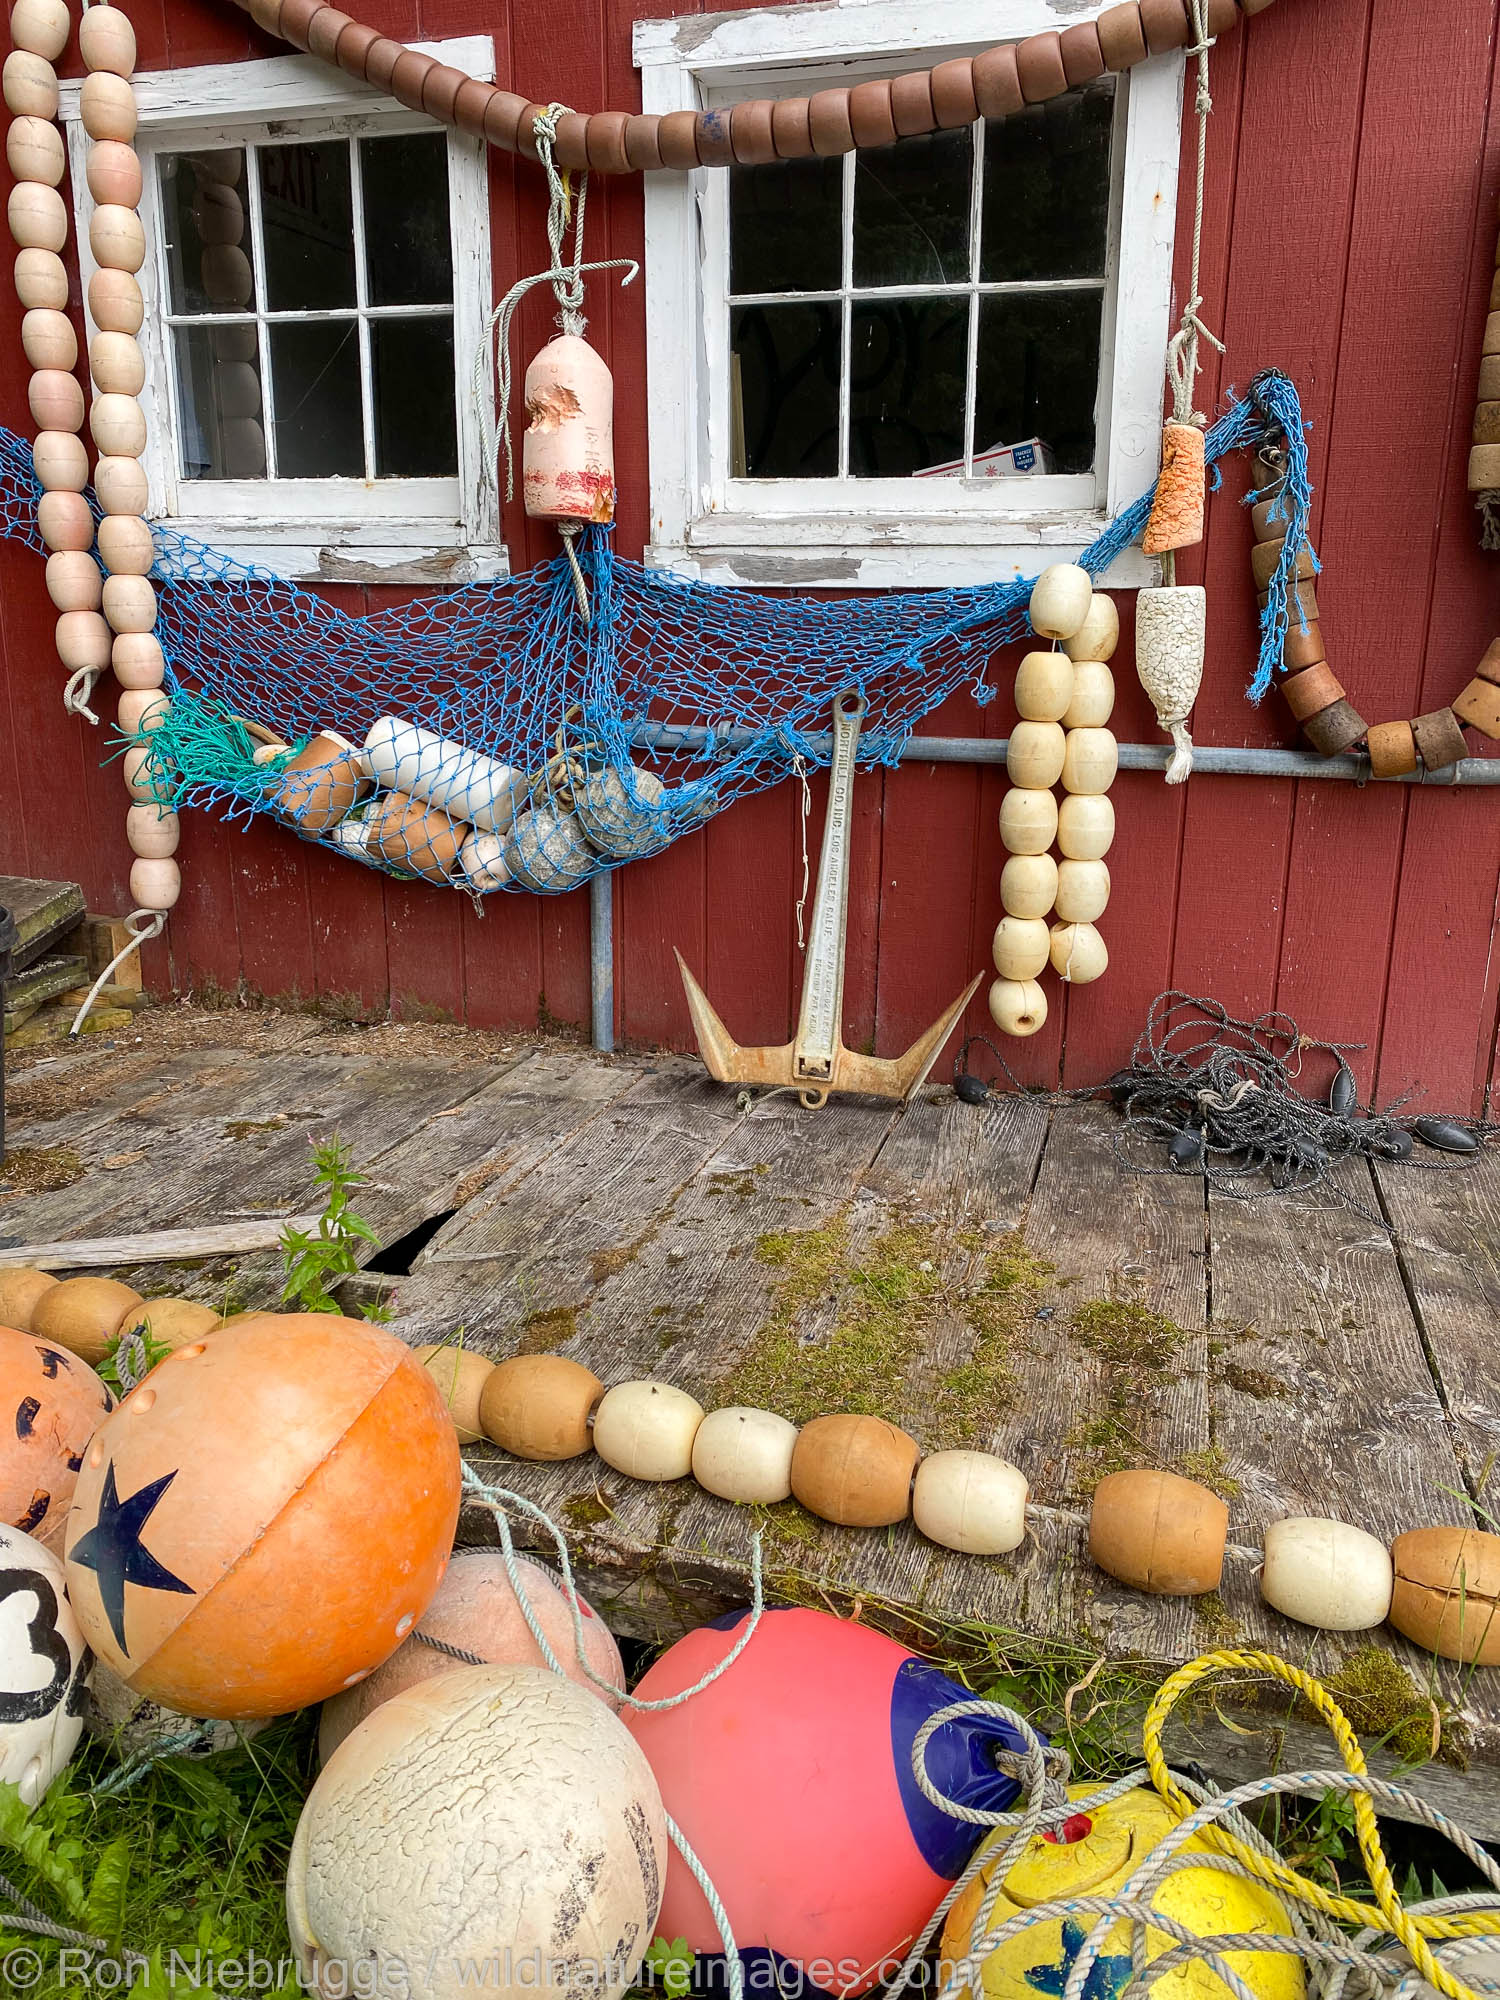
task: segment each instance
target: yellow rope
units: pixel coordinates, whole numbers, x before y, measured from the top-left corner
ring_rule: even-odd
[[[1427,1938],[1447,1939],[1500,1933],[1500,1915],[1482,1912],[1450,1917],[1411,1917],[1404,1908],[1382,1848],[1375,1809],[1367,1793],[1352,1793],[1357,1838],[1375,1898],[1374,1905],[1331,1893],[1285,1864],[1257,1853],[1220,1828],[1205,1826],[1200,1837],[1218,1851],[1231,1855],[1248,1872],[1286,1896],[1311,1906],[1338,1923],[1383,1930],[1398,1938],[1425,1979],[1449,2000],[1478,2000],[1472,1989],[1448,1971],[1428,1947]],[[1168,1716],[1184,1695],[1201,1680],[1221,1671],[1257,1672],[1277,1678],[1302,1694],[1330,1730],[1347,1771],[1364,1776],[1368,1768],[1356,1734],[1331,1694],[1315,1678],[1280,1658],[1264,1652],[1225,1650],[1206,1655],[1181,1668],[1159,1690],[1145,1722],[1143,1751],[1155,1789],[1174,1812],[1185,1818],[1196,1809],[1174,1782],[1161,1749],[1161,1735]]]

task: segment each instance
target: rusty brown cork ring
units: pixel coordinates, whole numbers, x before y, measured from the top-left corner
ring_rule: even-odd
[[[613,173],[762,164],[889,145],[897,139],[1008,116],[1104,74],[1128,69],[1144,59],[1192,44],[1193,28],[1188,0],[1125,0],[1091,21],[941,63],[932,69],[781,100],[751,99],[727,108],[654,114],[567,112],[558,119],[555,158],[561,169]],[[466,76],[454,68],[382,35],[321,0],[236,0],[259,26],[415,109],[506,150],[536,159],[535,119],[550,107]],[[1215,38],[1272,4],[1272,0],[1206,0],[1207,33]]]

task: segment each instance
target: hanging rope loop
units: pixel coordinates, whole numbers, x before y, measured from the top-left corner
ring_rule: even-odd
[[[1207,32],[1206,0],[1187,0],[1195,39],[1188,52],[1198,60],[1195,112],[1197,119],[1197,150],[1194,212],[1189,293],[1177,331],[1167,345],[1167,375],[1172,394],[1173,421],[1204,428],[1207,419],[1193,408],[1193,390],[1200,366],[1199,343],[1205,340],[1222,354],[1225,345],[1199,317],[1203,301],[1200,282],[1202,237],[1205,199],[1208,120],[1214,108],[1209,88],[1209,52],[1215,41]]]

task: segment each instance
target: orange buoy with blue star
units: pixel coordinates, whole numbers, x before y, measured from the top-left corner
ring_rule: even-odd
[[[91,1648],[131,1689],[193,1717],[241,1718],[282,1714],[353,1686],[398,1647],[424,1611],[446,1567],[459,1509],[460,1464],[454,1427],[436,1383],[403,1343],[367,1324],[324,1314],[264,1315],[181,1347],[159,1364],[95,1433],[79,1475],[66,1535],[68,1593]]]

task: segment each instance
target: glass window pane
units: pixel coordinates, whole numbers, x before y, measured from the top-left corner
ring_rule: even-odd
[[[970,220],[973,143],[971,127],[904,139],[893,145],[856,154],[853,230],[853,278],[857,287],[968,281],[970,269]]]
[[[730,168],[731,254],[731,291],[736,294],[838,289],[842,273],[842,158],[793,160],[772,165]]]
[[[278,475],[283,478],[362,477],[365,473],[362,425],[358,325],[352,321],[273,324],[269,332],[274,403],[275,438]]]
[[[242,309],[252,304],[254,283],[243,148],[160,155],[158,167],[170,307],[177,313],[194,314]]]
[[[368,294],[372,306],[450,303],[453,293],[446,137],[440,132],[360,140]]]
[[[1051,457],[1046,469],[1069,474],[1087,473],[1093,468],[1102,302],[1101,289],[989,295],[980,300],[975,437],[975,454],[1038,437]]]
[[[962,458],[969,302],[964,299],[856,301],[852,318],[850,372],[850,474],[857,477],[903,477]]]
[[[1115,78],[1104,77],[986,126],[983,183],[981,278],[989,282],[1104,275],[1110,191],[1110,160]]]
[[[268,307],[272,310],[313,310],[355,305],[355,272],[348,142],[336,141],[270,145],[258,148]]]
[[[452,477],[457,471],[453,326],[447,315],[411,319],[374,319],[370,324],[375,420],[376,476],[381,477]]]
[[[176,351],[181,419],[180,456],[184,479],[255,479],[267,475],[263,414],[255,327],[184,327],[176,330]]]
[[[834,477],[838,469],[838,388],[840,369],[840,308],[834,303],[745,306],[733,309],[731,332],[734,366],[731,383],[731,430],[737,442],[732,470],[738,477]]]

